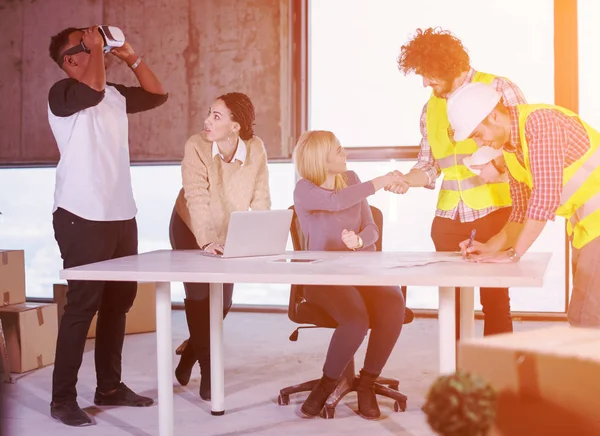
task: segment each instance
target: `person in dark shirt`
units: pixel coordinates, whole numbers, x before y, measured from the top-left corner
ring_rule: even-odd
[[[139,80],[139,88],[106,83],[104,43],[96,25],[86,29],[67,28],[52,37],[49,49],[50,56],[69,77],[52,85],[48,98],[48,115],[51,128],[60,151],[60,160],[57,167],[53,219],[55,236],[66,268],[137,254],[138,238],[135,216],[137,212],[131,185],[127,114],[152,109],[164,103],[168,97],[160,82],[149,67],[137,56],[129,43],[111,50],[110,54],[127,63]],[[121,381],[121,361],[125,330],[126,314],[135,299],[137,286],[135,282],[77,281],[68,282],[67,304],[59,326],[52,389],[51,416],[67,425],[76,426],[92,425],[94,421],[78,406],[76,386],[88,330],[93,317],[98,313],[95,349],[97,381],[94,404],[105,406],[151,406],[154,400],[136,394]]]

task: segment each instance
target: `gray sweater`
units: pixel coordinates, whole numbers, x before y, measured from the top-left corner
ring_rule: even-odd
[[[353,231],[362,238],[364,245],[363,250],[374,251],[379,232],[374,220],[366,198],[375,193],[374,185],[369,181],[362,183],[355,172],[349,170],[346,174],[349,187],[336,191],[322,188],[305,179],[298,181],[294,191],[294,206],[303,232],[307,240],[307,246],[309,251],[349,251],[341,238],[343,230]]]

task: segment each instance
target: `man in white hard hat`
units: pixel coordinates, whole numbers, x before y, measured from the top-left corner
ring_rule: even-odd
[[[398,58],[398,67],[404,74],[415,73],[423,77],[423,86],[432,88],[432,95],[424,106],[420,120],[420,128],[422,136],[417,164],[404,176],[404,182],[391,187],[391,191],[401,194],[410,188],[423,187],[434,190],[437,178],[443,173],[443,180],[431,229],[431,236],[437,251],[458,251],[458,243],[475,231],[479,240],[486,240],[494,235],[505,225],[511,212],[511,200],[506,176],[498,177],[505,167],[502,157],[485,165],[468,168],[462,161],[478,150],[473,140],[455,141],[447,118],[446,103],[448,95],[464,83],[479,82],[488,83],[501,93],[506,104],[512,106],[526,102],[519,88],[508,79],[477,71],[470,66],[469,56],[459,39],[446,30],[435,28],[429,28],[424,30],[418,29],[415,36],[401,47],[401,52]],[[482,288],[479,293],[484,315],[484,335],[512,332],[509,292],[507,288]],[[457,322],[457,338],[459,335],[459,323]],[[457,292],[457,303],[461,295]],[[457,311],[461,305],[456,303]],[[481,173],[476,174],[470,168]]]
[[[480,146],[487,145],[503,151],[508,170],[513,209],[508,223],[498,234],[485,243],[475,241],[470,247],[467,239],[460,244],[462,252],[471,260],[479,262],[517,262],[539,236],[548,220],[553,220],[557,214],[567,219],[567,228],[572,247],[573,290],[568,313],[569,323],[577,326],[600,327],[600,133],[581,120],[578,115],[562,107],[549,105],[521,105],[506,108],[497,92],[487,84],[473,83],[461,87],[451,95],[448,101],[448,117],[454,129],[457,140],[471,138]]]

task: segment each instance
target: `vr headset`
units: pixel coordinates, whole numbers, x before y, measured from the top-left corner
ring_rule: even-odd
[[[104,51],[105,53],[109,52],[112,48],[117,48],[122,47],[125,41],[125,36],[121,29],[117,28],[119,27],[104,25],[99,25],[98,29],[103,38],[104,42]]]
[[[103,50],[105,54],[112,49],[122,47],[125,41],[124,33],[118,27],[101,25],[97,28],[103,39],[104,45]],[[82,40],[81,43],[63,52],[60,56],[57,64],[62,68],[64,61],[64,57],[67,55],[73,55],[83,51],[89,54],[90,50],[85,45]],[[83,27],[81,30],[86,30]]]

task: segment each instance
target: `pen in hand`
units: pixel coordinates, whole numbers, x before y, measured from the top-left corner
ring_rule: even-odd
[[[476,230],[474,228],[471,232],[468,244],[463,255],[465,259],[468,259],[470,255],[471,254],[467,252],[467,249],[472,246],[476,234]]]
[[[476,231],[476,229],[473,229],[471,232],[469,242],[467,246],[467,248],[471,247],[473,243],[475,237]]]

